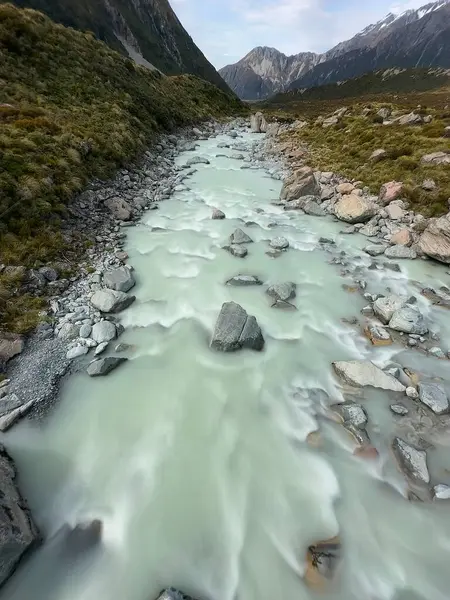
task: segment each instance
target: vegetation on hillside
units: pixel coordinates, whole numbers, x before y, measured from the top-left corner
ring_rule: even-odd
[[[58,233],[59,218],[64,215],[68,202],[93,176],[106,177],[122,164],[142,152],[156,133],[211,117],[220,117],[242,111],[244,107],[237,98],[194,76],[167,77],[139,66],[95,39],[92,34],[79,32],[54,23],[47,17],[35,11],[19,9],[9,4],[0,4],[0,263],[36,266],[54,258],[62,248],[62,240]],[[14,285],[3,277],[0,283],[0,311],[7,312],[8,297]]]

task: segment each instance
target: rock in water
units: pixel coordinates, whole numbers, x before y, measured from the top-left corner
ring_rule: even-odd
[[[114,270],[105,272],[103,278],[104,285],[108,288],[114,290],[123,292],[127,292],[135,285],[135,281],[132,272],[128,268],[124,266]]]
[[[63,538],[64,545],[61,550],[65,554],[69,554],[73,559],[83,555],[91,549],[101,543],[103,524],[101,520],[96,519],[92,521],[80,523],[73,527],[66,525],[61,528],[57,535]]]
[[[237,286],[247,286],[262,285],[263,282],[256,276],[250,275],[242,275],[240,274],[233,277],[226,282],[226,285]]]
[[[405,386],[392,376],[384,372],[374,364],[368,361],[356,361],[342,361],[334,362],[333,366],[338,376],[347,383],[359,387],[370,386],[372,387],[401,392],[405,391]]]
[[[100,321],[93,326],[91,335],[92,339],[99,344],[106,342],[108,342],[116,337],[117,333],[115,324],[109,321]]]
[[[87,369],[87,373],[92,377],[101,376],[105,376],[113,370],[117,368],[123,362],[127,361],[127,358],[121,357],[108,357],[104,358],[97,359],[90,363]]]
[[[385,251],[385,257],[393,259],[417,259],[417,254],[415,250],[411,248],[404,245],[393,245],[395,246],[388,247]]]
[[[271,240],[271,241],[269,245],[276,250],[286,250],[289,246],[289,242],[286,238],[282,237],[278,237]]]
[[[270,297],[274,299],[273,307],[280,308],[296,308],[288,301],[296,297],[296,284],[291,282],[286,282],[284,283],[274,284],[268,288],[266,292]]]
[[[441,384],[434,382],[420,382],[418,385],[419,398],[421,402],[430,408],[435,414],[439,415],[447,413],[449,410],[449,401],[445,389]]]
[[[212,217],[210,217],[214,220],[220,220],[225,219],[226,216],[224,212],[219,209],[215,208],[212,213]]]
[[[337,537],[329,540],[321,541],[309,546],[306,558],[306,565],[304,579],[308,587],[316,591],[323,591],[327,583],[334,578],[338,566],[341,559],[342,551],[342,547],[339,538]]]
[[[195,599],[180,591],[174,588],[168,588],[161,591],[157,599],[155,600],[195,600]]]
[[[217,320],[210,345],[214,349],[227,352],[235,351],[244,348],[256,350],[262,350],[264,346],[264,339],[260,328],[254,316],[249,316],[245,310],[238,304],[233,302],[228,302],[223,304],[222,308]]]
[[[126,293],[113,290],[105,289],[96,291],[91,298],[91,304],[100,311],[106,313],[116,313],[129,307],[135,300],[135,296],[128,296]]]
[[[395,438],[392,445],[393,450],[396,457],[403,472],[411,478],[424,483],[429,483],[430,479],[427,464],[426,452],[415,448],[399,438]]]
[[[243,229],[238,228],[231,234],[230,239],[230,243],[233,245],[237,245],[241,244],[250,243],[254,241],[242,230]]]
[[[351,194],[344,197],[335,204],[335,214],[338,219],[352,224],[357,223],[362,223],[367,221],[377,213],[377,207],[372,202],[360,196],[353,194]]]
[[[39,533],[32,520],[26,501],[22,498],[18,489],[15,484],[16,471],[14,463],[1,444],[0,447],[0,586],[4,583],[13,572],[24,554],[39,542]]]
[[[395,312],[400,309],[405,305],[406,300],[394,294],[388,296],[379,298],[374,302],[373,307],[374,312],[380,319],[384,324],[388,324],[392,317]]]
[[[232,244],[231,246],[226,246],[225,249],[229,251],[233,256],[240,258],[244,258],[247,256],[248,252],[247,248],[236,244]]]
[[[303,209],[305,213],[311,216],[320,216],[318,217],[326,216],[326,213],[324,209],[316,202],[312,200],[308,200],[303,204]]]
[[[416,306],[404,306],[393,313],[391,320],[389,322],[389,328],[405,333],[422,335],[428,332],[428,328],[425,324],[423,315],[420,312]]]

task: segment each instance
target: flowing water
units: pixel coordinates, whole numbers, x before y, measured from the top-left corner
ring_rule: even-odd
[[[365,271],[371,260],[360,255],[368,238],[340,235],[341,225],[329,219],[288,213],[270,203],[278,197],[281,184],[259,169],[241,169],[242,161],[216,156],[218,142],[229,139],[223,136],[201,142],[195,153],[209,157],[211,165],[200,165],[183,190],[144,216],[142,222],[129,233],[127,249],[137,277],[136,303],[121,316],[127,330],[120,340],[132,344],[128,362],[106,378],[91,379],[81,372],[63,386],[61,401],[44,423],[22,422],[7,435],[6,444],[18,464],[22,489],[28,498],[36,520],[48,541],[25,563],[1,595],[2,600],[153,600],[162,587],[173,586],[206,600],[272,600],[280,597],[300,600],[315,597],[303,581],[305,551],[310,543],[340,535],[344,552],[337,579],[326,593],[336,600],[447,599],[450,586],[450,521],[446,504],[409,502],[405,498],[405,483],[389,452],[389,443],[397,427],[388,407],[393,398],[375,391],[362,400],[369,414],[368,432],[381,457],[374,462],[353,457],[355,443],[341,426],[323,417],[329,402],[343,400],[330,363],[335,360],[367,357],[383,366],[399,352],[403,363],[445,376],[449,364],[397,346],[374,350],[357,329],[341,320],[359,315],[365,299],[342,288],[351,283],[329,259],[343,250],[361,267],[370,291],[415,291],[413,280],[443,285],[449,279],[444,268],[421,260],[402,265],[403,273]],[[222,303],[233,299],[257,318],[267,340],[264,352],[217,353],[209,349],[209,339]],[[98,517],[105,524],[102,547],[75,563],[65,558],[56,533],[65,524]],[[294,281],[297,285],[296,312],[271,309],[265,290],[268,283]],[[242,227],[255,240],[245,261],[232,256],[220,247],[236,227]],[[450,459],[437,449],[429,452],[433,483],[444,482]],[[419,300],[445,339],[450,340],[449,315]],[[240,288],[223,285],[226,280],[239,273],[258,275],[266,285]],[[290,249],[275,260],[266,255],[270,239],[282,235],[290,241]],[[323,443],[317,450],[306,443],[308,433],[320,429]],[[332,254],[318,240],[322,235],[337,241]],[[212,207],[218,207],[228,215],[224,221],[211,220]],[[181,164],[194,154],[189,151],[176,160]],[[445,448],[449,437],[442,433],[440,443]],[[250,144],[255,136],[247,135],[244,142]]]

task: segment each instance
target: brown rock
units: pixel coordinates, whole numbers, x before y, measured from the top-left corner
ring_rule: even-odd
[[[351,194],[353,191],[355,187],[352,183],[342,183],[337,186],[337,192],[343,195]]]
[[[386,205],[392,201],[400,197],[402,193],[403,189],[403,182],[392,181],[386,183],[381,186],[379,196],[379,200],[381,204]]]
[[[369,326],[364,329],[364,334],[371,342],[375,346],[384,346],[391,345],[393,342],[389,334],[385,328],[380,326]]]
[[[420,250],[428,256],[446,264],[450,264],[450,212],[448,214],[437,219],[430,220],[428,226],[420,237],[418,244]]]
[[[304,577],[305,583],[312,589],[316,591],[323,591],[327,585],[334,577],[341,558],[342,545],[338,536],[327,540],[318,542],[309,546],[306,557],[306,565]]]
[[[410,246],[412,242],[412,238],[411,234],[409,230],[405,228],[400,230],[391,236],[390,243],[394,245],[399,245]]]
[[[360,446],[355,449],[353,453],[354,456],[360,457],[364,459],[374,460],[378,459],[379,455],[379,454],[376,448],[372,446],[368,445],[364,446]]]
[[[306,439],[307,444],[311,447],[316,449],[322,447],[323,445],[323,439],[321,434],[320,431],[314,431],[309,433]]]
[[[335,214],[338,219],[352,224],[357,223],[362,223],[367,221],[376,214],[377,208],[374,204],[365,198],[353,194],[345,196],[337,202],[334,208],[335,210]]]

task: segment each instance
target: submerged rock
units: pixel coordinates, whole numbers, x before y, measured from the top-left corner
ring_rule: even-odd
[[[341,559],[342,547],[339,538],[337,537],[324,541],[320,541],[308,547],[306,559],[306,567],[304,577],[305,583],[312,589],[318,591],[322,591],[326,585],[334,576]]]
[[[0,446],[0,586],[4,583],[14,571],[25,553],[38,543],[40,539],[38,531],[34,524],[26,502],[15,484],[16,472],[14,463],[1,444]]]
[[[249,316],[245,310],[238,304],[233,302],[227,302],[222,305],[222,308],[217,320],[210,345],[214,349],[226,352],[235,351],[244,348],[252,349],[258,351],[263,349],[264,345],[264,339],[260,328],[254,316]]]
[[[415,480],[428,484],[430,480],[427,464],[427,456],[425,451],[419,450],[397,437],[394,440],[392,444],[392,448],[402,470],[405,474]]]
[[[101,543],[103,528],[102,520],[96,519],[92,521],[79,523],[74,527],[67,525],[63,526],[57,535],[63,538],[64,546],[62,550],[65,554],[69,554],[74,558],[82,556],[88,551]]]
[[[121,364],[127,360],[127,358],[121,357],[107,357],[103,358],[97,359],[91,362],[87,368],[87,372],[89,376],[93,377],[100,376],[104,376],[108,374],[115,369]]]
[[[361,387],[369,386],[382,389],[402,392],[405,391],[405,386],[392,376],[384,372],[373,363],[368,361],[361,361],[356,360],[352,361],[342,361],[334,362],[333,366],[338,376],[347,383],[354,386]]]
[[[438,383],[429,381],[431,382],[420,382],[418,385],[418,392],[420,401],[431,409],[435,414],[440,415],[449,412],[449,401],[444,386]]]
[[[230,243],[233,245],[237,245],[254,242],[253,241],[242,229],[238,228],[231,234],[230,239]]]
[[[180,591],[174,588],[168,588],[163,590],[162,590],[156,600],[195,600],[195,599]]]
[[[233,277],[226,282],[226,285],[237,286],[247,286],[262,285],[263,283],[257,276],[251,275],[242,275],[240,274]]]

